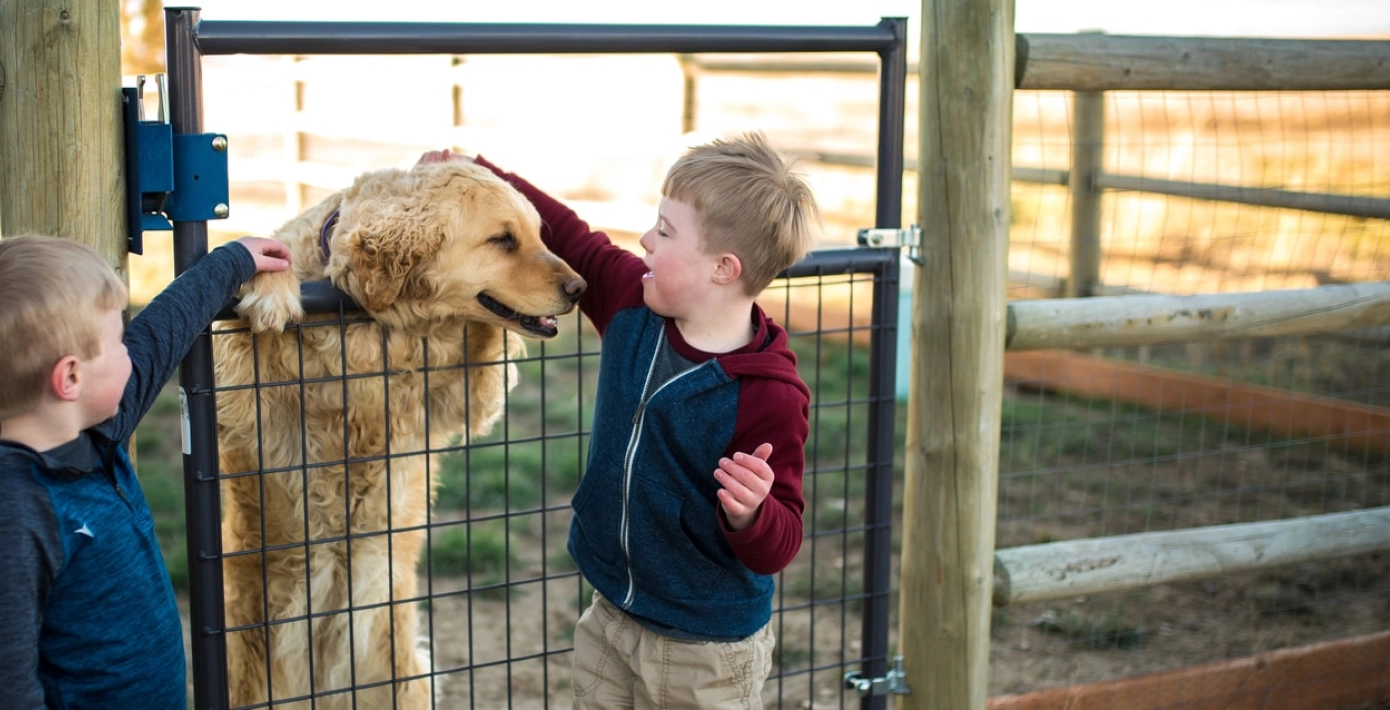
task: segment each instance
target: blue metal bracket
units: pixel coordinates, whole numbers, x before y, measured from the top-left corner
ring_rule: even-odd
[[[145,120],[144,115],[144,75],[137,76],[137,87],[123,87],[128,250],[135,254],[143,254],[143,231],[172,230],[172,222],[200,221],[226,218],[229,213],[229,190],[226,136],[219,134],[173,134],[168,119],[168,98],[162,75],[155,75],[159,94],[159,112],[156,120]]]

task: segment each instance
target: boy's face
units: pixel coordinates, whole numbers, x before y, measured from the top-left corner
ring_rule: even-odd
[[[711,276],[717,263],[717,257],[704,251],[694,208],[685,202],[667,197],[660,200],[657,223],[641,237],[640,243],[645,252],[644,262],[649,270],[642,278],[645,304],[657,314],[678,319],[688,317],[698,308],[711,284]]]
[[[90,427],[108,419],[116,414],[132,369],[130,358],[122,339],[124,330],[121,310],[111,309],[101,315],[102,323],[101,352],[94,357],[81,362],[80,367],[82,378],[81,400],[85,426]]]

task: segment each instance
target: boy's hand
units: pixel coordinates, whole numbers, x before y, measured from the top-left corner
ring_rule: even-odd
[[[417,166],[449,162],[453,161],[460,162],[473,162],[472,156],[452,152],[448,149],[429,151],[423,154],[417,162]]]
[[[761,504],[769,493],[775,476],[766,460],[772,451],[772,444],[764,443],[750,454],[739,452],[734,454],[733,458],[721,458],[718,469],[714,472],[716,480],[723,486],[717,494],[732,530],[744,530],[754,522]]]
[[[284,271],[290,268],[290,252],[287,246],[277,240],[265,238],[246,236],[235,241],[246,247],[255,261],[257,273],[266,272],[277,272]]]

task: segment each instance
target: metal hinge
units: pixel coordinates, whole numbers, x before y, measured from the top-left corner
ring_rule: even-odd
[[[853,671],[845,674],[844,679],[845,689],[856,690],[860,697],[868,697],[895,694],[905,695],[911,692],[905,681],[905,673],[903,669],[903,656],[894,656],[893,661],[893,667],[884,678],[862,678],[860,671]]]
[[[229,215],[228,198],[227,138],[220,134],[173,134],[169,121],[168,98],[163,74],[156,74],[155,79],[158,92],[158,114],[155,120],[146,120],[144,116],[144,95],[145,75],[137,75],[137,87],[122,87],[125,148],[128,250],[135,254],[143,253],[143,231],[172,230],[172,222],[200,221],[225,218]]]
[[[915,224],[905,228],[863,228],[858,231],[858,244],[862,246],[907,248],[907,257],[918,266],[923,266],[920,250],[920,228]]]

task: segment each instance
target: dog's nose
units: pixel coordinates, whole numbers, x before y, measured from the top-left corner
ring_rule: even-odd
[[[571,302],[577,302],[587,287],[585,280],[581,277],[575,276],[574,278],[566,280],[562,287],[564,292]]]

